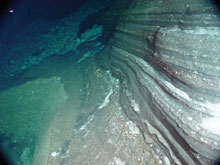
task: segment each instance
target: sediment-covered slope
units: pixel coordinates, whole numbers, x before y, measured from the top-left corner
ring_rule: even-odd
[[[138,125],[144,136],[148,144],[153,148],[164,163],[187,164],[215,164],[220,156],[220,129],[219,125],[220,117],[220,100],[219,95],[220,85],[219,76],[220,41],[219,16],[217,6],[213,5],[211,1],[189,0],[184,1],[180,0],[168,1],[170,0],[135,0],[130,2],[129,6],[120,16],[117,22],[116,29],[114,36],[104,50],[101,57],[110,57],[112,70],[117,77],[121,79],[121,104],[128,117]],[[103,66],[104,61],[99,59]]]

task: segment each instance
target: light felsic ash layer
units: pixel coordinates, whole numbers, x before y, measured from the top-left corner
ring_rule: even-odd
[[[175,164],[215,164],[220,156],[220,129],[219,125],[220,117],[220,83],[219,79],[220,75],[220,53],[220,41],[219,16],[217,7],[207,0],[157,0],[153,1],[149,0],[133,0],[119,17],[114,36],[101,54],[110,57],[111,65],[114,75],[121,79],[121,104],[127,116],[139,126],[149,145],[153,146],[156,154],[162,159],[167,156],[171,162]]]

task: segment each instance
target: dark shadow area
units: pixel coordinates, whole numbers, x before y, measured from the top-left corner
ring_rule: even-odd
[[[113,35],[114,29],[115,29],[116,21],[110,23],[108,24],[107,21],[105,25],[103,18],[104,20],[105,16],[106,11],[110,8],[106,8],[94,14],[87,17],[86,19],[82,21],[79,28],[78,37],[80,37],[86,30],[91,28],[96,24],[102,25],[104,28],[103,35],[100,37],[99,37],[98,41],[100,41],[104,44],[106,44],[108,41]],[[109,29],[111,29],[112,33],[110,33]],[[112,19],[115,20],[117,19]],[[108,25],[108,27],[106,26]]]
[[[9,165],[13,163],[10,163],[10,161],[1,150],[0,152],[0,164],[3,165]]]
[[[57,0],[37,0],[33,1],[27,0],[3,0],[0,4],[0,43],[10,42],[10,39],[17,33],[18,33],[26,27],[30,22],[39,18],[43,19],[46,21],[54,21],[58,19],[60,19],[75,11],[81,7],[84,3],[88,1],[89,0],[61,0],[63,1]]]
[[[220,1],[218,0],[211,0],[211,3],[216,7],[217,11],[217,15],[220,15]]]
[[[98,41],[103,42],[101,43],[105,45],[108,43],[109,39],[113,37],[115,30],[116,25],[118,21],[118,19],[120,15],[123,10],[123,8],[127,8],[131,1],[133,0],[125,0],[121,2],[120,6],[123,6],[117,10],[118,9],[112,9],[112,7],[111,5],[118,1],[116,0],[112,0],[106,5],[105,9],[102,10],[94,14],[89,16],[81,22],[79,29],[78,36],[79,37],[88,29],[93,27],[93,25],[97,24],[102,25],[104,29],[103,32],[102,37],[101,35],[98,39]],[[115,12],[114,14],[109,14],[108,12],[112,10],[116,11]]]
[[[216,163],[215,165],[220,165],[220,155],[219,158]]]
[[[15,0],[1,0],[0,5],[0,18],[1,20],[3,15],[9,7],[13,2]]]
[[[220,11],[220,1],[218,0],[213,0],[213,2],[219,9]]]

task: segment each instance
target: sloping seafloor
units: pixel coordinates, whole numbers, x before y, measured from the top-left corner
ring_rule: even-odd
[[[117,165],[132,164],[158,164],[159,159],[151,156],[154,155],[144,140],[139,130],[135,124],[127,119],[119,104],[119,80],[112,77],[110,71],[104,71],[96,64],[95,55],[87,57],[88,51],[78,56],[72,51],[65,54],[53,56],[44,61],[39,64],[32,67],[18,77],[16,77],[16,84],[11,78],[6,87],[4,83],[4,87],[0,92],[0,123],[1,149],[9,158],[13,164],[43,164],[103,164]]]
[[[91,66],[94,68],[89,68],[91,72],[89,76],[89,95],[85,103],[85,109],[78,108],[73,105],[68,111],[65,105],[57,114],[56,114],[47,131],[38,146],[35,153],[34,160],[34,164],[103,164],[117,164],[121,165],[126,164],[144,164],[147,162],[152,162],[149,164],[153,164],[158,161],[151,158],[151,152],[147,148],[139,131],[135,124],[126,118],[119,104],[119,83],[117,79],[114,79],[109,71],[104,72],[95,66]],[[74,103],[71,98],[69,104]],[[92,63],[90,58],[88,65]],[[78,124],[77,120],[82,123],[83,124]]]

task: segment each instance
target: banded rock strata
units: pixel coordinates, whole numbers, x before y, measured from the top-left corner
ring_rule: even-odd
[[[220,122],[220,101],[219,94],[220,88],[219,73],[220,55],[220,41],[219,16],[217,7],[208,0],[157,0],[153,1],[149,0],[133,0],[128,6],[118,17],[114,36],[102,52],[99,58],[109,57],[113,74],[121,79],[121,93],[120,102],[127,116],[138,125],[146,140],[155,152],[155,156],[159,156],[164,164],[216,164],[220,155],[220,128],[218,123]],[[103,65],[108,64],[99,59]],[[114,13],[114,3],[112,8]],[[111,14],[111,9],[107,12]]]

